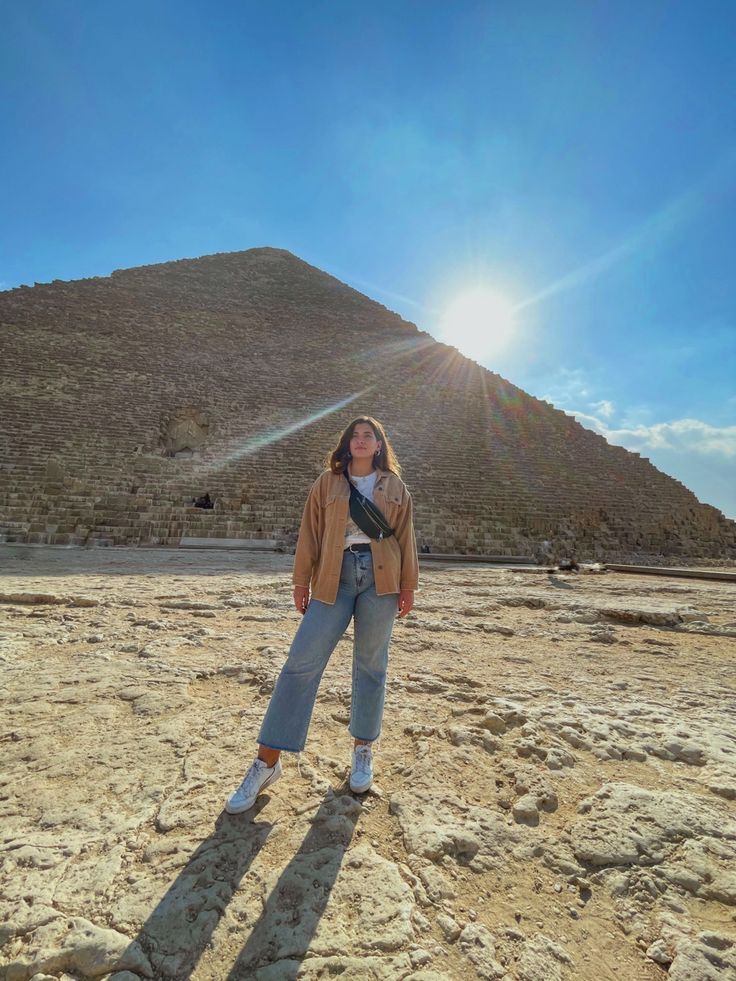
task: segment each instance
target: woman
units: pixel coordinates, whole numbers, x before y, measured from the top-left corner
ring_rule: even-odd
[[[360,416],[346,428],[326,462],[328,467],[314,482],[305,504],[294,561],[294,604],[303,617],[276,684],[258,736],[259,752],[238,789],[227,800],[226,811],[239,814],[253,806],[258,793],[281,777],[280,752],[300,752],[304,747],[319,683],[332,652],[353,618],[354,628],[351,713],[349,730],[354,738],[350,787],[357,794],[366,791],[373,781],[372,743],[379,738],[383,711],[389,644],[395,616],[404,617],[411,611],[419,577],[411,497],[399,475],[400,467],[381,424],[370,416]],[[377,521],[365,518],[366,498],[379,509]]]

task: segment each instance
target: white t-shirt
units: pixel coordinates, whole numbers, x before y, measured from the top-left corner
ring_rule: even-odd
[[[365,476],[353,476],[349,478],[358,491],[375,504],[373,494],[377,477],[377,473],[375,470]],[[371,539],[362,531],[352,519],[348,511],[348,518],[346,527],[344,547],[346,548],[352,544],[363,543],[370,543]]]

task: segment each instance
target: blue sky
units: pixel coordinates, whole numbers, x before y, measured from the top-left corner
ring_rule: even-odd
[[[105,274],[116,268],[265,245],[290,249],[441,337],[443,311],[464,290],[482,283],[505,295],[516,308],[512,336],[485,364],[526,390],[574,414],[587,426],[644,455],[731,517],[736,517],[736,241],[736,3],[639,0],[559,2],[275,2],[56,2],[0,2],[1,178],[0,287]]]

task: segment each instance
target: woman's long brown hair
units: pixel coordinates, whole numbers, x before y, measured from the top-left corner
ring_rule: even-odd
[[[375,467],[400,475],[401,469],[393,449],[382,426],[375,418],[368,416],[360,416],[353,420],[344,430],[340,436],[337,445],[326,457],[325,464],[332,472],[340,474],[344,473],[351,457],[349,445],[355,427],[359,424],[367,424],[371,426],[377,439],[381,442],[381,452],[374,457]]]

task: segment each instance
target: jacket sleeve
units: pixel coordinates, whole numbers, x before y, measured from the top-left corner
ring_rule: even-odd
[[[313,571],[319,555],[322,533],[322,511],[319,501],[319,479],[311,486],[304,508],[295,552],[292,581],[295,586],[309,587]]]
[[[408,490],[405,490],[406,503],[402,509],[394,530],[401,552],[400,589],[416,590],[418,586],[418,562],[415,533],[413,523],[413,502]]]

